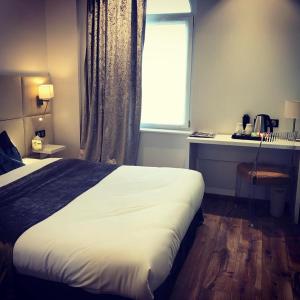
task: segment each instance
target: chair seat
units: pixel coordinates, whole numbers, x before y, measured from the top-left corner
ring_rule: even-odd
[[[237,167],[237,176],[241,176],[242,177],[246,180],[253,182],[253,178],[254,178],[256,174],[256,184],[267,185],[286,185],[290,182],[290,177],[289,173],[282,168],[277,166],[267,165],[263,165],[259,164],[257,167],[257,171],[255,173],[254,168],[254,164],[252,163],[240,163]]]

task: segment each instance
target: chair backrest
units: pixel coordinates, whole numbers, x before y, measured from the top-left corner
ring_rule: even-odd
[[[255,184],[257,177],[256,175],[259,161],[259,157],[260,155],[263,142],[269,143],[277,139],[277,138],[284,139],[288,140],[292,142],[295,142],[298,133],[296,132],[291,133],[287,132],[288,133],[275,133],[274,135],[269,133],[261,133],[260,136],[261,137],[260,142],[258,147],[253,165],[253,168],[251,172],[253,174],[254,172],[253,179],[253,183]],[[295,154],[295,150],[293,150],[293,151],[289,165],[287,165],[287,169],[290,174],[291,172],[294,164]]]

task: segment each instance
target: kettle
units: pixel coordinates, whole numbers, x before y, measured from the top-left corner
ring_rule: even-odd
[[[269,115],[265,114],[260,114],[256,116],[254,120],[254,132],[273,132],[273,127],[271,119]]]

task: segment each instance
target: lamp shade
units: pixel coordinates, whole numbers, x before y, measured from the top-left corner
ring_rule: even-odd
[[[48,100],[54,97],[54,92],[53,85],[51,84],[43,84],[38,87],[38,90],[39,98],[42,99]]]
[[[285,118],[289,118],[296,119],[300,118],[300,100],[286,100],[285,103],[284,114]]]

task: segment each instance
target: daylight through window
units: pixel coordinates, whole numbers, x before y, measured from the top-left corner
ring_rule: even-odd
[[[177,0],[168,1],[154,0],[148,0],[145,43],[143,57],[142,92],[143,90],[142,107],[142,127],[159,128],[187,128],[189,121],[190,76],[191,60],[192,27],[193,21],[189,1]]]

